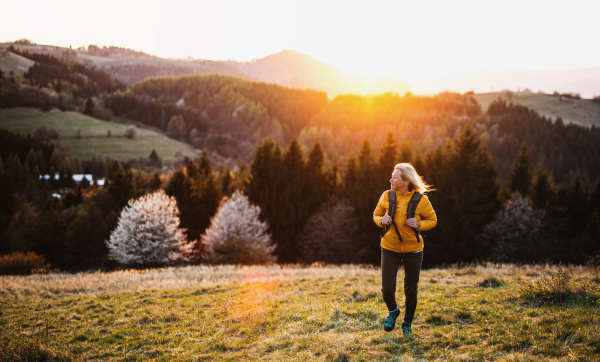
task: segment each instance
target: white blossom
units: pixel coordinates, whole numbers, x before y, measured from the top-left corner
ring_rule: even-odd
[[[237,190],[230,198],[224,198],[218,211],[211,221],[211,225],[200,239],[207,252],[206,258],[210,263],[227,264],[257,264],[276,261],[273,255],[275,247],[268,232],[268,223],[259,221],[260,208],[250,203],[247,197]]]
[[[109,258],[124,264],[168,264],[180,261],[187,261],[191,259],[195,242],[188,243],[182,231],[179,227],[179,213],[175,199],[166,195],[162,189],[155,192],[130,201],[121,213],[116,229],[112,232],[110,238],[106,243],[109,250]]]

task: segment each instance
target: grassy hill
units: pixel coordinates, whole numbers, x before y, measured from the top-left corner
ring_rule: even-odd
[[[24,108],[0,109],[0,127],[12,132],[25,135],[30,134],[40,125],[45,125],[54,129],[59,133],[60,137],[52,142],[67,152],[72,156],[84,160],[88,160],[97,155],[123,160],[149,156],[152,150],[156,151],[159,157],[166,161],[174,158],[176,153],[193,157],[198,156],[198,151],[188,144],[169,138],[164,134],[145,126],[138,128],[134,140],[123,137],[128,124],[103,121],[74,112],[62,112],[58,111],[44,112],[38,109]],[[80,138],[77,137],[77,130],[81,130]],[[112,137],[107,136],[109,130]]]
[[[561,117],[565,123],[573,123],[586,126],[596,125],[596,127],[600,126],[600,102],[589,99],[576,99],[565,97],[558,95],[543,94],[520,92],[514,92],[510,97],[501,92],[496,92],[492,93],[481,93],[473,95],[481,105],[484,113],[491,103],[498,98],[531,108],[541,115],[553,119]]]
[[[0,68],[4,74],[9,74],[11,71],[15,73],[23,75],[35,62],[14,53],[6,51],[0,51]]]
[[[542,265],[517,267],[509,265],[424,270],[421,275],[419,303],[412,336],[404,337],[399,329],[387,333],[383,331],[383,319],[387,313],[380,295],[380,271],[375,268],[352,266],[317,266],[306,268],[276,265],[269,267],[201,266],[106,273],[56,274],[34,276],[0,276],[0,359],[12,360],[6,356],[41,355],[48,360],[71,358],[78,360],[326,360],[331,361],[498,360],[509,361],[532,360],[595,360],[600,352],[600,307],[597,280],[592,269],[574,267],[561,274],[557,268]],[[551,296],[550,300],[525,298],[522,287],[545,278],[566,285],[561,275],[592,285],[596,292],[568,297],[568,291]]]

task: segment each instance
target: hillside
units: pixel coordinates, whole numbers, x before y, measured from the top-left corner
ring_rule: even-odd
[[[554,120],[559,117],[566,123],[572,123],[584,126],[588,126],[595,125],[596,127],[600,126],[600,102],[589,99],[578,99],[557,95],[522,92],[515,92],[510,95],[502,92],[494,92],[492,93],[483,93],[475,94],[474,98],[479,102],[482,107],[483,111],[487,111],[491,103],[499,98],[503,100],[528,107],[532,109],[541,115]]]
[[[13,53],[8,51],[0,51],[0,69],[3,73],[8,74],[12,71],[17,74],[23,75],[35,62],[26,58]]]
[[[0,276],[0,298],[3,308],[0,318],[0,359],[9,361],[8,354],[42,353],[46,360],[215,360],[387,361],[444,360],[462,361],[475,360],[570,360],[591,361],[597,358],[600,346],[600,336],[598,283],[591,268],[569,268],[565,277],[592,285],[592,292],[584,293],[562,292],[566,299],[551,296],[528,299],[520,289],[532,282],[559,275],[556,266],[520,266],[504,265],[424,270],[421,274],[418,309],[413,325],[413,335],[404,337],[399,327],[387,334],[382,327],[386,313],[380,290],[380,271],[375,268],[353,266],[315,266],[307,268],[274,265],[267,267],[206,266],[73,274],[60,273],[28,276]]]
[[[313,58],[295,51],[285,51],[262,58],[247,62],[201,60],[203,59],[166,59],[126,49],[112,47],[108,48],[69,49],[54,46],[34,44],[15,44],[21,49],[36,52],[47,52],[55,56],[79,61],[87,65],[93,65],[130,85],[150,77],[194,75],[198,75],[215,73],[234,76],[249,80],[258,81],[289,87],[303,89],[312,89],[325,92],[331,97],[341,94],[353,93],[358,94],[394,92],[402,95],[409,90],[409,86],[397,80],[385,78],[376,79],[371,83],[354,75],[340,71]],[[13,43],[0,43],[0,50],[5,49]]]
[[[9,131],[25,135],[30,134],[40,125],[45,125],[56,130],[60,135],[58,139],[52,142],[71,156],[83,160],[91,160],[94,156],[109,157],[123,161],[134,158],[147,158],[154,149],[163,162],[174,159],[176,153],[193,157],[198,156],[198,151],[189,145],[167,137],[163,134],[145,126],[138,127],[135,139],[129,139],[124,136],[126,124],[103,121],[74,112],[63,112],[57,111],[45,112],[32,108],[13,108],[0,110],[0,127]],[[80,137],[76,136],[79,129],[81,132]],[[112,133],[108,138],[108,131]]]

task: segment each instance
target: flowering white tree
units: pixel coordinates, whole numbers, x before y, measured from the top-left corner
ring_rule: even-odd
[[[260,208],[250,203],[247,197],[237,190],[230,198],[224,199],[218,211],[211,221],[211,225],[200,239],[207,252],[206,258],[208,262],[216,264],[258,264],[276,261],[273,255],[275,248],[270,235],[267,231],[268,227],[267,223],[259,221]]]
[[[130,201],[121,213],[116,229],[112,232],[110,238],[106,243],[109,250],[109,258],[124,264],[167,264],[182,261],[188,261],[192,258],[195,241],[190,243],[186,242],[183,230],[179,228],[179,213],[175,199],[166,195],[162,189],[155,192]]]
[[[534,255],[536,247],[534,238],[538,233],[542,225],[542,213],[533,209],[528,199],[524,197],[516,191],[511,198],[505,205],[496,215],[494,220],[485,226],[481,235],[482,242],[491,248],[491,259],[500,262],[514,262],[516,258],[535,259],[537,255]]]

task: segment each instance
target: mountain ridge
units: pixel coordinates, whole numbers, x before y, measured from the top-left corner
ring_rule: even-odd
[[[261,58],[243,62],[229,60],[225,61],[198,59],[168,59],[116,47],[99,48],[91,45],[87,50],[82,48],[74,49],[47,45],[20,43],[0,43],[0,50],[4,50],[13,44],[21,49],[37,52],[46,52],[56,56],[69,58],[103,70],[130,85],[150,77],[210,74],[211,73],[230,75],[250,80],[274,84],[292,88],[309,89],[326,92],[330,98],[343,94],[396,93],[402,95],[411,89],[406,83],[390,78],[378,78],[371,83],[360,77],[337,69],[312,57],[294,50],[286,50]]]

